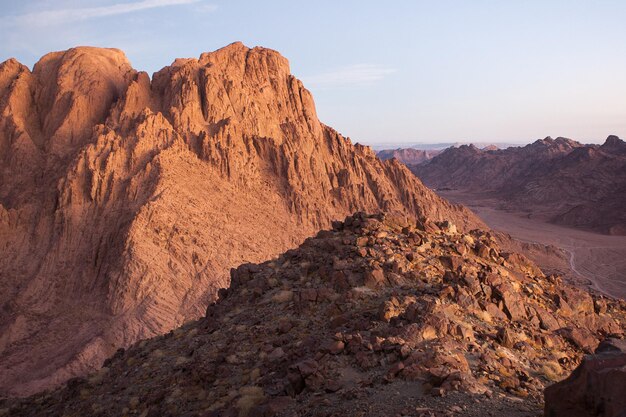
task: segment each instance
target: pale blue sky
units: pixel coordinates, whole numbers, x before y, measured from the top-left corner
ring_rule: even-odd
[[[603,141],[609,133],[626,137],[626,1],[548,1],[440,1],[320,1],[106,0],[0,0],[0,61],[13,56],[30,67],[44,53],[83,44],[124,49],[134,67],[152,73],[179,57],[195,57],[240,39],[249,46],[259,45],[276,49],[290,60],[293,73],[314,93],[320,119],[359,143],[472,141],[526,142],[547,136],[565,136],[588,142]]]

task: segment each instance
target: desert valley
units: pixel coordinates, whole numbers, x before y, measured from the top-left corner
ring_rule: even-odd
[[[133,66],[128,56],[150,48],[147,42],[137,49],[78,46],[45,53],[26,64],[7,56],[0,70],[0,416],[140,416],[267,417],[401,416],[626,417],[626,142],[611,133],[601,144],[551,137],[509,147],[507,140],[393,147],[363,145],[320,121],[311,87],[328,107],[328,91],[369,87],[397,70],[363,63],[315,76],[296,77],[292,62],[275,49],[235,42],[191,57],[170,57],[159,50],[155,55],[174,61],[151,74]],[[59,25],[143,15],[183,7],[203,18],[219,9],[203,0],[154,0],[109,4],[0,16],[9,27]],[[403,124],[402,115],[383,112],[375,121],[363,116],[356,121],[372,129]],[[367,104],[355,93],[356,104],[395,107],[381,100]],[[164,24],[184,30],[159,14]]]
[[[405,156],[414,152],[430,152],[412,148],[378,152],[385,160],[389,154],[404,163],[426,184],[450,201],[468,206],[491,228],[509,234],[519,241],[553,245],[563,252],[566,262],[558,262],[558,255],[549,259],[539,256],[537,260],[573,280],[589,285],[599,292],[623,299],[626,295],[626,219],[623,208],[626,204],[626,143],[616,136],[609,136],[603,145],[585,145],[566,138],[546,138],[525,146],[500,149],[494,146],[479,148],[473,145],[452,146],[418,160]]]

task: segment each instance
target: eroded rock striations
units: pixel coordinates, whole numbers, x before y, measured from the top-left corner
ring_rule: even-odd
[[[499,150],[480,149],[472,145],[450,148],[425,163],[411,167],[412,171],[429,186],[436,188],[458,190],[501,201],[509,209],[523,211],[558,224],[592,229],[604,233],[626,235],[626,211],[622,210],[626,202],[626,143],[615,136],[609,136],[603,145],[584,145],[566,138],[547,138],[523,147],[515,147]]]
[[[318,121],[311,95],[290,72],[287,60],[274,51],[235,43],[218,51],[202,54],[199,59],[179,59],[152,76],[134,70],[120,50],[83,47],[47,54],[30,70],[13,59],[0,64],[0,333],[0,395],[24,395],[98,368],[116,349],[169,330],[203,314],[207,304],[215,299],[218,289],[228,285],[228,269],[245,261],[260,261],[292,247],[336,219],[358,210],[385,210],[420,219],[451,219],[464,230],[481,224],[469,211],[438,198],[397,162],[382,163],[369,148],[354,144]]]
[[[113,415],[260,416],[350,416],[536,415],[540,411],[543,386],[564,378],[605,336],[623,337],[626,314],[625,303],[594,296],[565,284],[556,276],[546,276],[522,255],[502,251],[489,233],[476,230],[462,234],[449,222],[414,222],[401,217],[358,213],[305,241],[300,247],[262,264],[244,264],[231,271],[231,288],[220,291],[220,299],[207,310],[206,317],[160,337],[142,341],[127,350],[120,349],[97,373],[69,381],[65,387],[24,400],[0,404],[5,413],[14,416]]]

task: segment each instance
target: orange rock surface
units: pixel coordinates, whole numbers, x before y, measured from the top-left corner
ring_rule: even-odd
[[[332,221],[358,210],[396,212],[412,218],[450,219],[463,231],[483,224],[467,210],[437,197],[398,162],[381,162],[370,148],[354,144],[318,120],[311,94],[290,72],[288,61],[275,51],[236,43],[194,59],[179,59],[152,76],[134,70],[120,50],[81,47],[46,55],[30,70],[13,59],[0,64],[0,377],[0,395],[26,395],[98,368],[117,348],[166,331],[202,315],[219,288],[228,286],[228,269],[244,262],[258,262],[294,246]]]

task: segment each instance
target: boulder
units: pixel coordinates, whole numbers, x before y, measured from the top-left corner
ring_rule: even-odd
[[[588,330],[584,328],[570,327],[566,327],[558,331],[563,337],[575,346],[583,350],[587,353],[592,353],[594,348],[598,347],[598,342],[594,335]]]
[[[545,389],[545,417],[587,417],[591,416],[612,417],[626,417],[626,343],[622,341],[613,341],[609,340],[600,344],[594,355],[586,355],[581,363],[567,379]]]
[[[503,302],[504,302],[505,312],[510,319],[516,321],[521,321],[527,319],[524,300],[513,286],[507,282],[495,286],[496,293]]]
[[[380,269],[375,269],[368,271],[364,274],[364,285],[370,288],[375,289],[380,287],[384,285],[385,281],[385,277],[384,272]]]

